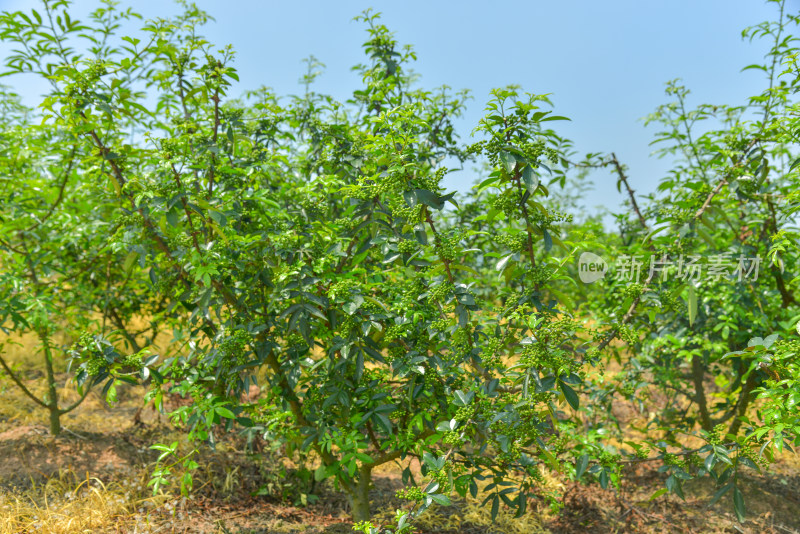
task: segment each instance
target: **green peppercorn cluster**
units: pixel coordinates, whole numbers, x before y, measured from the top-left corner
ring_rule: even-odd
[[[398,344],[389,346],[388,351],[388,356],[387,360],[390,364],[395,360],[402,357],[406,354],[406,349],[401,345]]]
[[[603,450],[598,456],[598,460],[601,465],[608,468],[614,468],[618,467],[621,460],[621,455],[613,453],[609,451]]]
[[[640,446],[634,445],[635,449],[635,456],[640,459],[645,459],[649,458],[650,450],[647,446],[641,445]]]
[[[450,431],[445,433],[443,440],[444,443],[451,446],[458,447],[462,446],[465,442],[465,441],[459,432],[454,431]]]
[[[359,285],[357,281],[350,279],[346,279],[333,283],[327,290],[328,297],[334,300],[344,298],[350,295],[354,291],[358,289]]]
[[[744,443],[739,445],[738,457],[742,458],[746,458],[750,460],[762,469],[766,468],[769,462],[765,457],[757,453],[749,442]]]
[[[556,270],[550,266],[540,264],[526,269],[526,278],[535,284],[543,284],[550,280]]]
[[[442,469],[440,470],[432,471],[428,473],[428,476],[435,480],[439,483],[439,492],[446,493],[451,489],[449,483],[450,477],[446,469]]]
[[[520,215],[520,209],[522,197],[522,192],[516,189],[509,188],[497,195],[492,201],[492,207],[497,210],[503,212],[509,219],[517,219]]]
[[[192,244],[192,239],[190,235],[183,232],[179,232],[167,238],[170,245],[172,247],[175,249],[184,249],[189,248]]]
[[[527,139],[517,143],[513,148],[513,153],[518,165],[523,164],[529,164],[536,169],[539,165],[540,159],[544,155],[553,163],[558,162],[558,155],[557,151],[550,147],[546,147],[543,141]],[[499,135],[495,135],[489,140],[476,143],[467,148],[467,153],[471,155],[485,154],[493,167],[500,167],[506,170],[501,164],[500,157],[501,152],[508,151],[508,146],[505,140]],[[526,121],[528,116],[520,116],[521,120]]]
[[[463,423],[470,420],[474,416],[476,412],[475,406],[463,406],[459,408],[453,418],[460,423]]]
[[[412,501],[421,501],[425,499],[425,495],[421,489],[417,487],[410,487],[397,490],[395,495],[401,499]]]
[[[233,331],[227,330],[225,336],[219,344],[218,350],[226,367],[232,367],[245,364],[247,360],[248,347],[252,344],[252,337],[246,330],[238,329]]]
[[[405,336],[407,331],[407,325],[391,325],[386,329],[385,334],[385,341],[392,341],[401,338]]]
[[[632,344],[638,343],[640,338],[640,334],[635,328],[628,324],[618,324],[617,327],[618,337],[627,343]]]
[[[535,210],[529,211],[529,217],[532,223],[536,224],[539,228],[548,229],[559,223],[571,223],[574,216],[563,211],[554,209],[548,209],[546,212],[542,210]]]
[[[788,367],[796,364],[796,356],[800,354],[800,340],[796,339],[778,339],[769,349],[775,353],[772,361],[768,367],[763,369],[774,379],[793,374],[794,371]]]
[[[445,331],[449,326],[451,322],[447,319],[443,318],[439,318],[431,322],[430,326],[432,330],[441,331]]]
[[[144,366],[141,354],[136,353],[128,354],[121,356],[115,352],[113,361],[109,361],[104,353],[98,348],[93,335],[88,332],[83,332],[78,340],[71,348],[71,353],[85,362],[85,367],[86,371],[89,376],[96,376],[111,366],[137,371],[141,370]]]
[[[288,335],[286,340],[287,342],[287,346],[291,348],[300,348],[304,349],[308,347],[305,340],[298,332],[293,332]]]
[[[143,224],[143,219],[140,213],[136,212],[130,212],[128,213],[122,213],[116,217],[116,222],[118,226],[123,227],[129,226],[136,227],[141,227]]]
[[[408,206],[401,194],[401,197],[392,197],[389,201],[389,208],[394,218],[405,221],[408,224],[416,224],[424,222],[426,218],[425,213],[426,206],[422,204],[417,204],[413,206]]]
[[[326,202],[322,199],[318,199],[308,196],[299,200],[298,205],[311,217],[321,217],[326,212],[327,208]]]
[[[626,397],[630,397],[634,395],[636,391],[635,385],[629,382],[621,384],[617,386],[617,391]]]
[[[447,282],[443,282],[434,286],[429,289],[429,296],[430,300],[435,301],[443,301],[453,293],[454,287],[452,283]]]
[[[622,288],[622,294],[627,298],[636,298],[640,296],[643,292],[645,288],[644,284],[638,283],[632,283],[627,285]]]
[[[668,465],[682,468],[686,468],[686,462],[683,458],[671,453],[666,453],[663,457],[663,461],[665,465]]]
[[[78,98],[82,96],[91,89],[93,89],[99,79],[108,73],[105,63],[100,60],[92,60],[83,71],[73,73],[74,79],[73,83],[67,86],[65,89],[67,96],[72,99]]]
[[[510,294],[500,310],[500,315],[503,317],[507,317],[510,319],[518,319],[530,311],[529,306],[521,304],[520,303],[525,296],[525,293],[521,291],[515,291]]]
[[[289,232],[284,233],[279,233],[272,236],[272,242],[276,248],[293,249],[297,247],[300,243],[301,236],[297,234]]]
[[[691,453],[686,458],[686,463],[696,469],[703,468],[704,466],[704,459],[699,455],[695,453]]]
[[[418,243],[413,240],[401,240],[398,244],[398,249],[400,253],[407,254],[412,254],[417,251],[418,247]]]
[[[573,321],[566,319],[561,319],[543,324],[537,332],[537,340],[532,343],[525,345],[520,356],[520,363],[527,367],[542,369],[551,369],[560,374],[578,373],[582,364],[568,352],[560,348],[561,341],[569,337],[569,333],[574,327]]]
[[[84,331],[77,342],[71,347],[71,353],[75,356],[85,361],[86,363],[85,369],[90,376],[97,376],[103,368],[108,364],[103,356],[102,352],[97,348],[92,335],[88,332]]]
[[[358,219],[343,217],[345,218],[338,218],[334,220],[333,225],[336,228],[341,228],[345,232],[350,232],[354,230],[358,225],[361,221]]]
[[[687,221],[693,217],[694,211],[689,208],[682,208],[665,206],[658,209],[658,219],[670,219],[676,224]]]
[[[485,341],[482,347],[481,358],[484,366],[489,368],[497,366],[501,363],[502,350],[505,346],[505,338],[496,336],[492,336]]]
[[[170,198],[177,194],[179,190],[178,186],[173,181],[165,180],[160,180],[150,185],[151,188],[155,193],[157,195],[164,198]]]
[[[520,252],[524,250],[526,246],[527,239],[525,234],[522,233],[514,235],[500,234],[494,237],[494,240],[497,244],[502,245],[512,252]]]
[[[450,262],[457,260],[462,255],[460,244],[462,237],[461,233],[456,231],[447,236],[437,236],[436,241],[434,246],[436,253],[442,260]]]
[[[531,367],[537,369],[562,369],[567,372],[574,367],[576,362],[571,358],[562,350],[555,350],[544,343],[533,343],[524,347],[520,356],[520,363],[526,367]]]
[[[392,305],[392,312],[398,315],[404,315],[413,310],[418,311],[422,311],[427,314],[433,312],[435,308],[426,303],[418,301],[418,296],[426,291],[426,287],[421,277],[421,273],[419,273],[412,278],[407,279],[386,289],[394,297],[391,299]]]
[[[176,285],[179,278],[178,274],[174,271],[164,271],[160,273],[155,285],[156,291],[160,294],[171,294],[177,291],[181,291],[180,286]]]
[[[500,452],[495,456],[496,461],[503,466],[508,466],[513,464],[520,458],[522,450],[522,445],[520,439],[526,437],[526,433],[518,428],[513,428],[504,423],[496,423],[491,426],[498,434],[508,436],[512,441],[508,446],[507,452]],[[500,451],[502,451],[502,446],[496,439],[494,442],[496,448]]]
[[[517,407],[517,415],[522,421],[529,425],[539,425],[542,421],[543,410],[547,410],[546,405],[551,399],[550,393],[544,392],[532,393],[527,397],[522,405]],[[535,435],[539,434],[537,429]],[[534,435],[530,433],[525,435]]]
[[[669,291],[664,291],[659,294],[659,298],[661,303],[662,309],[666,311],[673,311],[684,310],[685,304],[679,297],[679,296]]]
[[[726,428],[724,424],[718,424],[709,432],[708,442],[713,445],[721,445],[726,431]]]
[[[451,345],[453,349],[454,355],[464,354],[469,352],[472,346],[472,330],[468,325],[467,327],[459,328],[451,335]]]

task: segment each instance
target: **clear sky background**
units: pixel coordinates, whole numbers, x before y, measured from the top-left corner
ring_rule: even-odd
[[[573,139],[580,153],[614,151],[627,166],[636,193],[652,192],[669,168],[669,162],[651,157],[654,127],[645,128],[641,118],[666,101],[664,82],[679,77],[692,91],[690,106],[702,103],[739,104],[765,88],[764,74],[756,70],[740,71],[744,66],[761,61],[769,43],[742,41],[741,29],[777,17],[777,6],[758,0],[614,0],[454,2],[411,0],[398,1],[366,0],[321,1],[197,0],[197,4],[215,18],[201,34],[218,45],[232,44],[236,51],[242,91],[264,85],[274,88],[278,94],[297,94],[303,91],[298,81],[304,72],[303,59],[313,54],[327,67],[316,83],[315,90],[345,100],[361,82],[350,67],[365,60],[360,47],[366,36],[363,24],[351,20],[369,6],[383,14],[381,21],[394,31],[400,43],[412,43],[420,58],[413,69],[422,75],[421,84],[429,89],[444,84],[456,89],[469,88],[473,95],[464,118],[456,125],[465,141],[482,114],[490,89],[514,83],[528,92],[551,94],[557,114],[569,116],[573,121],[552,123],[561,134]],[[609,172],[592,174],[594,188],[584,203],[589,207],[616,208],[623,201]],[[179,8],[167,0],[122,1],[148,18],[176,13]],[[477,176],[469,170],[447,176],[447,186],[464,192]],[[28,10],[39,5],[33,0],[0,0],[0,10]],[[80,18],[96,6],[94,0],[76,0],[73,11]],[[5,78],[31,97],[44,88]],[[788,0],[787,9],[800,11],[800,0]]]

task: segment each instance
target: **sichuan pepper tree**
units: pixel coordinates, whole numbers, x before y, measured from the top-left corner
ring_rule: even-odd
[[[635,447],[643,458],[652,450],[665,462],[666,489],[683,497],[682,482],[696,476],[711,475],[717,487],[714,501],[727,494],[739,519],[743,520],[745,507],[737,475],[744,468],[762,469],[778,451],[798,441],[797,417],[788,413],[798,397],[791,392],[798,377],[790,361],[796,349],[795,328],[800,315],[797,298],[797,140],[791,129],[796,123],[796,104],[791,100],[799,81],[795,62],[797,17],[785,11],[785,3],[776,1],[779,19],[747,29],[742,36],[767,40],[770,46],[765,63],[748,66],[765,74],[767,88],[742,106],[704,105],[690,109],[688,89],[672,81],[666,89],[671,101],[646,119],[663,127],[654,142],[661,154],[675,158],[673,170],[660,182],[657,193],[637,202],[629,180],[616,158],[596,156],[584,164],[613,168],[621,189],[629,194],[629,213],[620,215],[620,235],[606,253],[613,269],[603,282],[605,296],[589,301],[595,317],[605,317],[612,329],[597,336],[606,353],[603,360],[609,366],[625,363],[621,374],[600,377],[594,384],[592,439],[604,441],[611,435],[631,434],[607,416],[618,396],[628,397],[643,413],[654,412],[639,431],[645,435]],[[630,351],[621,352],[610,343],[613,337],[621,337]],[[698,438],[707,444],[701,447],[689,447]]]
[[[78,386],[78,400],[63,402],[61,375],[67,366],[72,343],[82,337],[98,351],[109,350],[113,341],[128,353],[139,353],[147,342],[141,332],[131,327],[131,317],[142,312],[151,317],[155,311],[152,294],[139,291],[142,279],[131,271],[134,257],[114,246],[110,238],[114,231],[112,198],[97,180],[97,172],[78,139],[51,125],[42,125],[34,110],[26,108],[15,93],[4,90],[1,95],[3,136],[0,140],[0,292],[0,328],[5,336],[0,343],[0,371],[34,403],[49,412],[50,431],[54,436],[61,432],[61,416],[77,408],[94,386],[107,379],[105,391],[113,402],[115,379],[104,373],[96,373]],[[44,394],[27,379],[28,369],[14,368],[2,349],[25,341],[41,362]],[[96,339],[83,334],[88,331],[95,332]],[[123,371],[117,378],[126,379]]]
[[[543,465],[564,469],[549,449],[558,396],[564,395],[574,408],[580,362],[558,347],[572,338],[576,326],[543,291],[553,267],[536,256],[553,245],[549,230],[559,219],[534,200],[545,192],[539,183],[540,161],[559,156],[537,124],[553,116],[539,109],[538,98],[520,98],[512,91],[498,91],[485,127],[493,139],[468,151],[457,144],[451,123],[463,106],[463,95],[414,88],[405,69],[414,52],[399,48],[387,30],[367,13],[369,63],[360,68],[365,84],[346,105],[311,93],[285,107],[266,91],[253,93],[247,105],[224,101],[235,73],[228,50],[218,54],[194,32],[203,15],[192,8],[184,18],[145,25],[149,40],[126,39],[129,44],[88,60],[71,54],[66,44],[76,31],[56,25],[47,28],[55,41],[54,91],[42,105],[47,122],[72,135],[118,199],[116,240],[148,267],[150,290],[184,310],[182,331],[188,341],[184,353],[164,361],[158,375],[176,382],[175,390],[192,395],[195,403],[176,414],[199,439],[213,439],[213,425],[223,421],[260,425],[292,447],[315,450],[321,462],[316,478],[332,477],[351,498],[354,520],[368,520],[371,472],[382,463],[419,456],[432,480],[421,490],[408,490],[407,496],[422,506],[447,502],[450,489],[477,492],[476,481],[490,476],[496,481],[487,488],[495,514],[503,501],[523,509]],[[447,225],[441,210],[455,197],[441,188],[443,157],[463,158],[482,151],[496,167],[497,211],[509,220],[509,238],[497,236],[508,254],[524,253],[514,265],[507,306],[477,297],[472,288],[488,281],[468,264],[483,261],[480,251],[465,249],[465,232]],[[259,369],[266,369],[268,383],[258,404],[244,406],[238,399]],[[114,366],[95,351],[85,350],[83,368]],[[65,3],[45,4],[47,19],[67,20]],[[521,365],[511,369],[500,353],[520,346]],[[157,98],[148,102],[132,86],[148,67],[141,83]],[[132,125],[148,129],[138,140],[125,130]],[[521,479],[520,491],[511,495],[506,479]],[[499,452],[494,458],[483,453],[489,447]]]
[[[165,300],[146,286],[147,272],[133,266],[140,258],[139,245],[126,239],[124,220],[127,215],[119,210],[113,185],[98,178],[106,174],[79,132],[47,119],[41,108],[28,108],[14,92],[5,87],[1,95],[3,135],[0,139],[0,268],[0,328],[6,336],[0,349],[1,370],[35,403],[49,411],[51,433],[60,433],[60,417],[76,408],[95,385],[104,384],[103,392],[112,404],[120,381],[133,383],[150,372],[143,363],[156,361],[149,352],[156,336],[174,314]],[[88,62],[95,66],[121,50],[109,40],[117,27],[138,15],[108,3],[91,13],[86,23],[69,18],[65,2],[47,2],[43,10],[0,14],[0,38],[17,46],[4,59],[4,77],[25,72],[42,77],[48,90],[41,105],[50,108],[64,86],[57,75],[66,65]],[[35,349],[42,358],[46,393],[41,397],[27,385],[22,370],[14,370],[1,351],[27,334],[39,339]],[[72,357],[91,353],[96,361],[77,369],[78,400],[65,405],[59,402],[61,384],[57,375],[67,368]],[[132,97],[131,105],[144,94],[136,93],[138,81],[148,75],[146,60],[142,68],[115,82],[115,92]],[[124,139],[136,138],[149,123],[147,115],[124,114],[116,121]],[[88,87],[98,72],[90,69],[72,80],[78,87]],[[69,39],[80,35],[85,47],[77,46]]]

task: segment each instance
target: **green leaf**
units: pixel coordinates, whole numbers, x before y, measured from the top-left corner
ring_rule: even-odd
[[[515,254],[509,254],[501,259],[496,265],[496,270],[501,271],[505,268],[509,261],[514,255]],[[800,323],[797,324],[800,325]]]
[[[576,469],[575,476],[576,480],[579,480],[587,469],[589,462],[589,454],[584,454],[580,456],[576,464]]]
[[[710,507],[720,500],[719,499],[733,487],[733,483],[728,483],[730,484],[726,484],[717,490],[712,498],[707,505]]]
[[[652,501],[665,494],[669,492],[667,488],[661,488],[655,492],[650,496],[648,500]]]
[[[577,394],[570,386],[563,382],[564,381],[559,380],[559,386],[565,397],[569,405],[575,410],[579,410],[579,398]]]
[[[213,210],[208,210],[208,215],[218,224],[222,227],[226,226],[227,222],[227,217],[220,212]]]
[[[755,470],[760,471],[760,469],[757,464],[750,459],[750,458],[743,456],[742,456],[738,458],[739,465],[740,464],[741,464],[751,468]]]
[[[563,120],[570,121],[572,120],[568,118],[563,116],[552,116],[548,115],[547,117],[541,119],[539,122],[552,121]]]
[[[513,173],[517,161],[514,155],[507,151],[501,151],[499,154],[499,158],[504,168],[509,174]]]
[[[229,419],[235,419],[236,417],[233,412],[229,409],[224,407],[219,406],[214,408],[214,412],[218,414],[221,417]]]
[[[444,203],[439,196],[434,193],[430,191],[421,189],[414,190],[414,192],[418,201],[434,209],[439,210],[443,209]]]
[[[547,229],[542,229],[544,241],[545,249],[546,251],[550,251],[552,249],[553,245],[553,240],[550,234]]]
[[[187,496],[191,490],[193,486],[193,478],[191,472],[185,472],[182,478],[181,483],[181,493],[183,496]]]
[[[438,470],[438,464],[437,457],[431,453],[426,450],[423,454],[423,463],[429,468],[433,470]]]
[[[128,253],[124,262],[123,269],[126,274],[129,275],[131,274],[136,261],[139,256],[138,252],[132,251]]]
[[[744,497],[741,491],[738,487],[734,487],[733,499],[734,509],[738,521],[742,524],[745,520],[746,512]]]
[[[166,218],[168,223],[173,227],[177,227],[180,221],[180,213],[177,209],[173,208],[166,212]]]
[[[456,398],[453,403],[458,406],[466,406],[471,402],[474,397],[475,393],[472,391],[466,393],[458,389],[455,393]]]
[[[419,223],[419,224],[415,225],[414,230],[416,240],[422,245],[427,245],[428,243],[427,232],[423,224]]]
[[[451,503],[450,498],[443,494],[431,494],[430,497],[433,501],[440,505],[445,506],[449,506]]]
[[[500,176],[495,176],[486,179],[479,184],[473,187],[479,192],[480,192],[493,185],[500,180]]]
[[[523,183],[528,191],[532,194],[535,192],[539,185],[539,179],[531,165],[526,165],[522,172],[522,179]]]
[[[716,244],[710,234],[702,227],[699,226],[695,228],[697,233],[712,249],[716,247]]]

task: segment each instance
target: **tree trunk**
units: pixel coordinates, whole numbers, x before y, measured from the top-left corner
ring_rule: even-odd
[[[738,418],[746,415],[748,407],[750,403],[753,389],[757,386],[756,370],[752,370],[742,387],[740,394],[737,408],[734,415],[734,418],[729,428],[728,433],[735,435],[737,434],[743,422]]]
[[[50,412],[50,431],[53,436],[57,436],[61,433],[60,417],[61,413],[57,406],[52,405],[48,407]]]
[[[354,485],[350,494],[351,514],[354,522],[368,521],[370,518],[370,512],[369,489],[371,482],[371,466],[365,465],[359,469],[359,477],[356,485]]]
[[[47,402],[47,406],[50,412],[50,431],[53,436],[58,436],[61,431],[60,419],[61,413],[58,407],[58,402],[57,387],[53,364],[52,354],[49,343],[49,339],[46,333],[40,333],[40,338],[43,344],[46,368],[47,383],[48,387]]]
[[[711,431],[714,426],[709,413],[705,393],[704,386],[705,370],[703,362],[698,355],[694,355],[692,359],[692,375],[695,391],[694,400],[698,406],[701,423],[702,428],[707,431]]]

